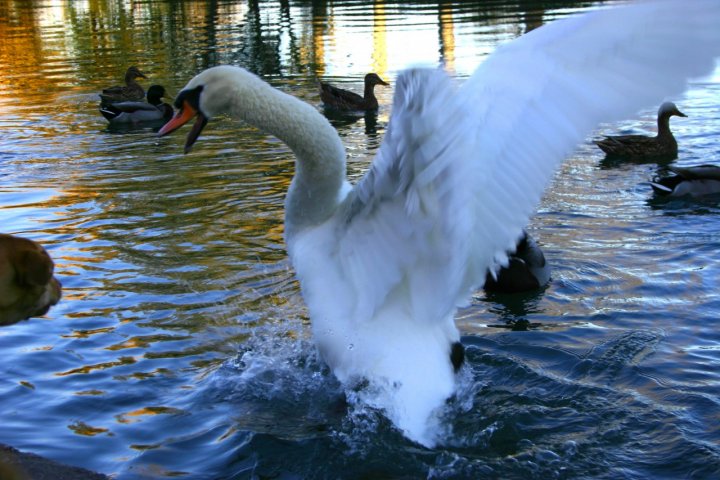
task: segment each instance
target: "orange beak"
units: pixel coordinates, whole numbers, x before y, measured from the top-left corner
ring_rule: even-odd
[[[206,124],[208,120],[202,113],[194,108],[185,100],[181,107],[171,120],[166,123],[158,132],[158,136],[163,136],[173,132],[188,122],[197,115],[197,119],[187,137],[184,152],[187,153],[191,150],[192,145],[195,143]]]

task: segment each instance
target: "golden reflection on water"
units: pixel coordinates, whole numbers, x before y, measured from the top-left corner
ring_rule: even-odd
[[[122,381],[135,380],[145,380],[150,379],[156,377],[166,377],[170,378],[176,376],[174,372],[169,369],[165,368],[158,368],[154,370],[147,372],[134,372],[130,374],[126,375],[117,375],[115,378]]]
[[[90,425],[81,421],[77,421],[67,426],[67,427],[77,435],[88,436],[94,436],[102,434],[113,435],[108,428],[96,427]]]
[[[444,64],[444,66],[448,72],[455,73],[455,40],[453,16],[453,11],[449,5],[443,3],[440,5],[439,20],[440,32],[441,54]]]
[[[287,72],[304,72],[320,76],[328,74],[360,77],[370,69],[385,77],[392,62],[394,68],[404,65],[403,55],[412,61],[418,58],[418,48],[423,48],[422,58],[427,62],[444,62],[451,71],[460,70],[459,58],[464,57],[461,74],[467,74],[478,62],[476,45],[457,42],[456,22],[449,4],[441,2],[406,11],[394,3],[390,8],[382,1],[373,2],[372,24],[368,28],[354,18],[352,9],[342,4],[335,5],[322,2],[291,4],[287,2],[223,2],[183,1],[113,2],[93,0],[83,2],[4,0],[0,3],[0,62],[4,72],[0,79],[0,104],[12,107],[46,107],[49,100],[56,105],[55,95],[95,94],[103,88],[122,83],[124,72],[129,65],[137,65],[149,76],[149,83],[162,83],[173,89],[198,71],[219,63],[240,63],[262,75],[278,75]],[[413,16],[423,23],[422,29],[388,33],[388,22],[411,23]],[[542,21],[542,10],[535,6],[528,13],[529,30]],[[483,24],[500,26],[507,22],[487,16],[480,20]],[[478,15],[470,3],[465,16]],[[487,9],[504,7],[489,5]],[[463,53],[455,51],[462,46]]]
[[[75,395],[82,396],[95,396],[104,395],[106,392],[102,390],[92,389],[94,390],[87,390],[75,392]]]
[[[105,327],[89,330],[75,330],[69,334],[63,335],[63,337],[68,338],[88,338],[94,335],[101,334],[109,333],[114,331],[115,327]]]
[[[133,337],[122,342],[105,348],[108,350],[113,351],[137,348],[146,348],[154,343],[164,341],[170,341],[187,340],[191,338],[190,336],[154,335],[147,335],[149,336],[137,337]]]
[[[151,407],[145,407],[122,414],[116,416],[117,423],[123,423],[128,424],[142,421],[142,416],[169,415],[179,415],[187,413],[180,409],[170,407],[155,406]]]
[[[374,27],[372,32],[373,40],[372,63],[372,72],[376,73],[382,78],[387,77],[387,41],[384,2],[380,1],[376,1],[373,5],[373,19]]]
[[[139,360],[130,356],[124,356],[115,361],[104,362],[92,365],[88,365],[62,372],[55,373],[56,376],[66,376],[80,374],[87,374],[98,370],[102,370],[115,367],[129,365],[136,363]]]

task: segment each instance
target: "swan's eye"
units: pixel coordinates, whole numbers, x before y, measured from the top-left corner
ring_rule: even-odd
[[[175,100],[174,104],[177,109],[182,109],[184,104],[186,102],[197,111],[199,111],[200,95],[203,89],[203,85],[201,85],[189,90],[182,90],[178,95]]]

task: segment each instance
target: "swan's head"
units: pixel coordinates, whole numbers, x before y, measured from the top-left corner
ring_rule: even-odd
[[[177,96],[174,103],[177,111],[173,118],[160,129],[158,135],[163,136],[173,132],[194,118],[196,118],[195,122],[187,137],[185,147],[185,154],[189,151],[198,138],[209,119],[219,114],[227,112],[230,108],[229,98],[231,93],[237,93],[244,77],[251,79],[256,78],[252,74],[238,67],[226,66],[219,66],[205,70],[193,78],[188,83]]]
[[[662,116],[664,115],[668,117],[673,116],[673,115],[682,117],[686,117],[688,116],[681,112],[673,102],[664,102],[660,107],[658,112],[658,116]]]

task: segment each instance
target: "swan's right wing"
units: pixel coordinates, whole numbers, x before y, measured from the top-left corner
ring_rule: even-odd
[[[720,0],[661,0],[599,11],[552,23],[497,49],[459,90],[441,71],[413,70],[398,77],[391,121],[377,158],[349,199],[344,222],[338,229],[338,251],[343,263],[343,275],[353,283],[361,318],[368,318],[389,296],[406,295],[408,313],[419,321],[442,318],[469,297],[470,290],[481,285],[488,268],[505,260],[507,251],[521,235],[557,165],[600,123],[629,116],[642,107],[660,104],[664,96],[682,92],[688,77],[709,73],[720,50]]]
[[[688,79],[711,73],[715,65],[715,58],[720,55],[720,0],[657,0],[641,1],[615,8],[602,9],[583,15],[553,22],[499,47],[478,68],[461,89],[465,99],[476,106],[476,113],[484,126],[478,137],[478,152],[489,169],[496,171],[524,171],[523,177],[537,186],[546,184],[555,169],[551,166],[568,156],[600,123],[615,121],[635,115],[640,108],[657,107],[667,96],[680,94],[687,86]],[[521,190],[539,192],[538,188],[527,185]]]

